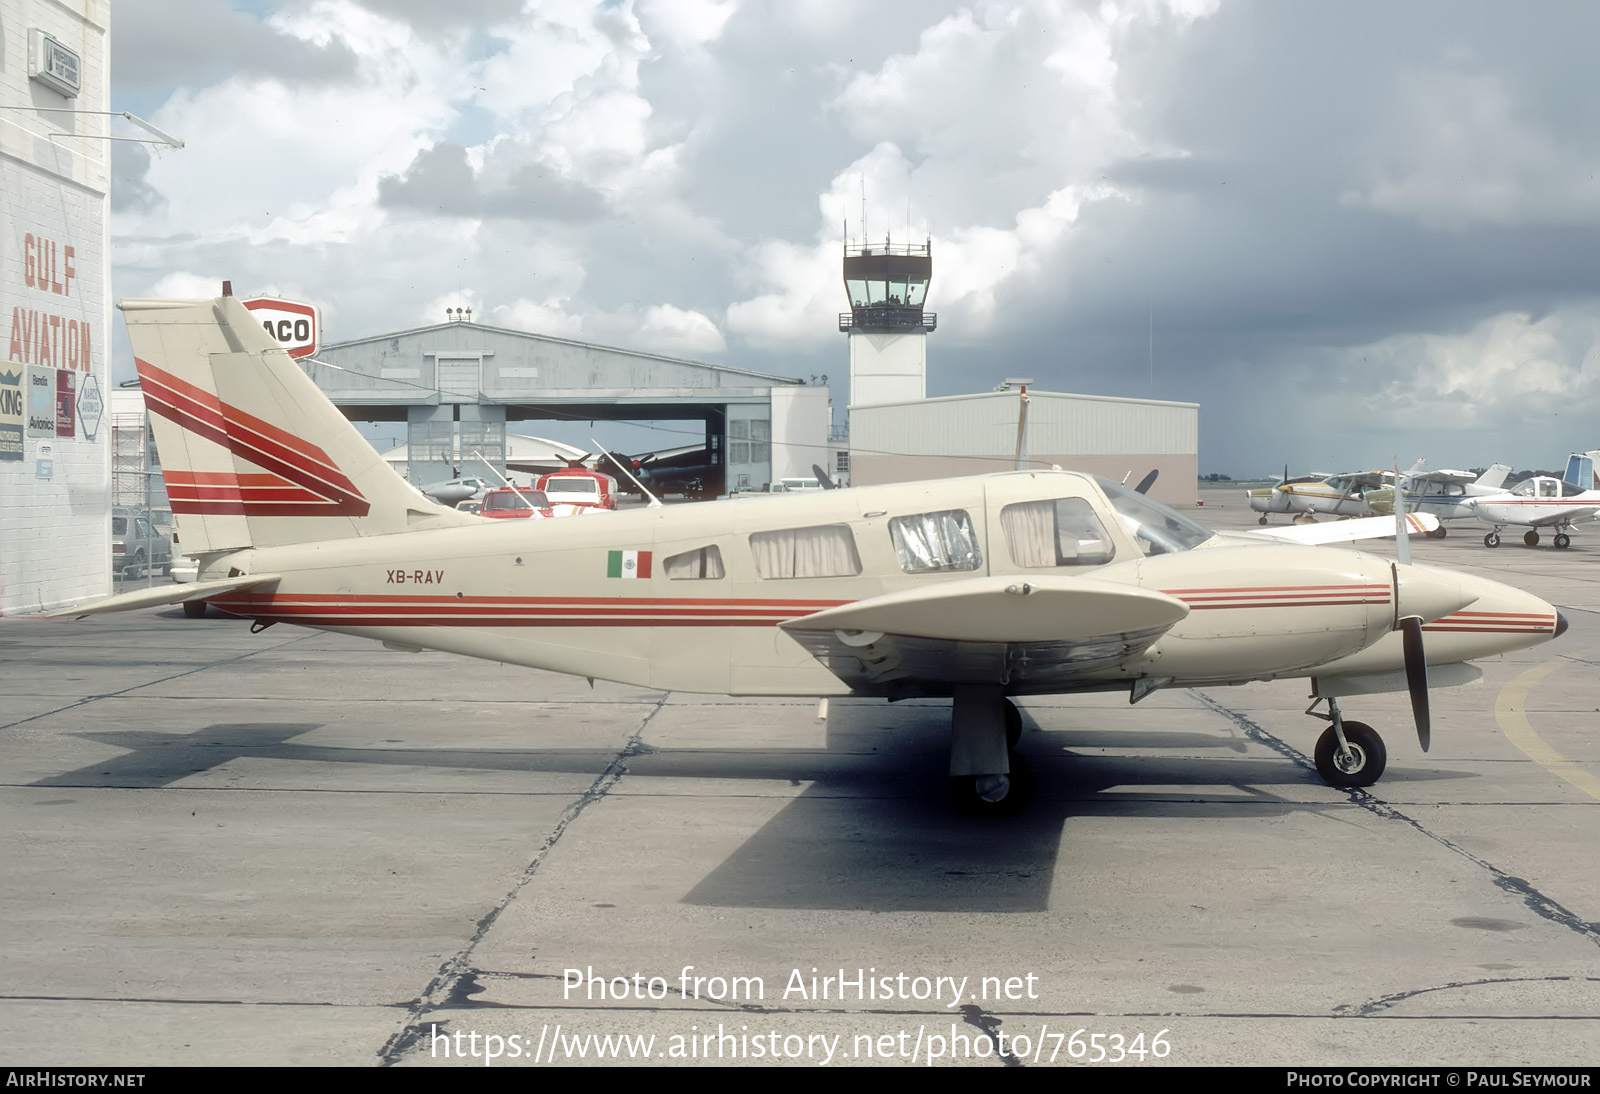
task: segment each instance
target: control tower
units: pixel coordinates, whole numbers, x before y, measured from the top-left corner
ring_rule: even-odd
[[[936,328],[936,315],[922,309],[931,275],[931,243],[893,245],[886,236],[884,244],[843,245],[843,279],[852,310],[839,314],[839,329],[849,336],[850,368],[849,405],[869,405],[919,400],[926,397],[926,335]]]

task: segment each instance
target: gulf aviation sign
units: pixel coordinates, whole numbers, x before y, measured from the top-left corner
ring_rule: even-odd
[[[313,355],[319,347],[320,321],[317,310],[313,305],[276,298],[252,298],[240,302],[262,323],[265,330],[295,359]]]

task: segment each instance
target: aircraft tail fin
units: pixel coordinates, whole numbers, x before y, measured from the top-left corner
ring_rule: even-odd
[[[377,535],[470,522],[476,519],[428,500],[396,474],[304,372],[225,288],[224,296],[211,300],[125,300],[121,302],[183,552],[197,556],[221,551]]]
[[[1476,485],[1498,490],[1502,488],[1506,478],[1512,470],[1511,466],[1501,463],[1494,463],[1476,480]]]
[[[1563,479],[1564,481],[1585,491],[1595,489],[1594,459],[1596,452],[1571,453]]]

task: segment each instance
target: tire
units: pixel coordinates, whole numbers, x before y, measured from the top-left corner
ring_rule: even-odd
[[[1009,754],[1010,773],[1005,776],[955,776],[950,779],[950,791],[952,804],[958,811],[971,816],[996,817],[1015,815],[1031,797],[1033,786],[1031,773],[1020,755],[1012,750]],[[998,786],[993,783],[996,778],[1005,780]]]
[[[1540,536],[1538,532],[1531,529],[1524,534],[1523,540],[1526,546],[1532,547],[1537,546],[1540,541]]]
[[[1268,524],[1268,520],[1266,515],[1262,515],[1258,520],[1258,524],[1264,526]]]
[[[1567,549],[1570,545],[1570,538],[1566,533],[1561,533],[1556,535],[1553,542],[1555,547],[1559,549]]]
[[[1353,762],[1340,760],[1338,738],[1331,725],[1319,738],[1315,751],[1315,762],[1319,774],[1328,785],[1338,788],[1354,788],[1370,786],[1382,776],[1386,766],[1386,749],[1379,734],[1365,723],[1345,721],[1343,725],[1344,735],[1354,754]]]
[[[1497,548],[1501,542],[1498,533],[1492,532],[1484,536],[1484,543],[1486,547],[1493,548]]]
[[[1442,539],[1446,537],[1447,531],[1445,527],[1441,525],[1442,526],[1427,534],[1432,538]]]
[[[204,617],[207,613],[208,603],[203,600],[190,600],[182,602],[182,606],[185,616],[192,618],[199,618]]]
[[[145,572],[144,555],[142,551],[136,551],[125,566],[124,577],[128,579],[143,576]]]

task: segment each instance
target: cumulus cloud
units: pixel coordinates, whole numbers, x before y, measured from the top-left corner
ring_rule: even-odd
[[[461,217],[504,217],[541,220],[581,221],[597,217],[605,207],[602,196],[594,190],[558,176],[553,169],[532,163],[505,165],[497,162],[484,170],[484,175],[498,173],[505,176],[498,186],[472,169],[466,149],[455,142],[443,141],[419,152],[403,174],[382,176],[378,183],[378,204],[385,208],[409,210],[425,214]]]
[[[1502,76],[1437,70],[1406,74],[1398,86],[1396,117],[1374,138],[1372,181],[1342,194],[1344,201],[1416,221],[1432,228],[1457,229],[1475,225],[1594,223],[1600,219],[1600,149],[1575,146],[1526,115]]]
[[[672,356],[718,355],[725,347],[725,340],[713,321],[705,315],[666,304],[638,308],[628,307],[609,311],[572,309],[570,302],[521,300],[492,309],[492,321],[498,325],[564,338],[617,346]]]
[[[1196,0],[758,4],[736,0],[549,0],[532,6],[509,0],[285,0],[234,10],[221,0],[117,5],[115,86],[188,147],[150,159],[115,153],[115,292],[213,288],[211,275],[187,284],[171,271],[220,271],[244,291],[281,284],[322,305],[332,339],[438,321],[443,306],[470,306],[481,321],[793,375],[847,372],[835,315],[847,306],[839,276],[842,236],[933,241],[936,332],[929,341],[930,392],[968,391],[1023,369],[1049,388],[1202,402],[1202,471],[1387,462],[1402,422],[1427,421],[1435,461],[1548,463],[1540,414],[1591,421],[1600,407],[1589,350],[1600,311],[1600,104],[1586,88],[1600,7],[1556,2],[1534,19],[1510,6],[1419,0],[1402,8]],[[1520,448],[1476,451],[1450,428],[1503,435]]]
[[[232,8],[225,0],[118,0],[110,39],[112,76],[119,90],[148,89],[181,81],[192,87],[241,72],[312,83],[349,81],[356,76],[355,54],[344,41],[333,39],[317,44]]]

